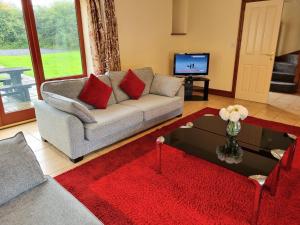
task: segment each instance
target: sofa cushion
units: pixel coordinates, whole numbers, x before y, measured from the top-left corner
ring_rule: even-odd
[[[106,75],[102,75],[97,77],[104,83],[110,87],[112,87],[112,85],[108,76]],[[113,93],[110,95],[110,97],[108,103],[108,105],[116,104],[116,102],[117,104],[116,99]]]
[[[121,82],[126,74],[126,72],[122,71],[110,71],[109,73],[109,77],[112,85],[113,91],[115,97],[117,102],[119,102],[130,99],[130,98],[119,86]]]
[[[130,127],[135,126],[143,121],[143,112],[134,107],[130,107],[125,105],[115,104],[110,106],[105,109],[99,109],[91,110],[91,112],[96,119],[97,123],[93,124],[85,124],[85,135],[88,140],[94,140],[100,137],[104,137],[112,135],[120,131]]]
[[[108,101],[112,93],[112,89],[111,87],[107,85],[95,76],[96,75],[91,74],[89,78],[86,82],[78,98],[82,101],[95,107],[96,108],[101,109],[105,109],[107,106]]]
[[[22,132],[19,132],[13,137],[6,139],[0,141],[0,205],[1,205],[14,198],[20,194],[44,182],[45,180],[43,173],[37,160],[33,152],[27,143]]]
[[[153,71],[151,67],[144,67],[146,68],[142,68],[133,70],[133,71],[145,84],[145,88],[142,95],[145,95],[150,93],[150,90],[151,86],[154,76],[154,75]]]
[[[151,94],[161,95],[163,96],[174,97],[179,90],[182,85],[183,85],[184,79],[182,78],[177,78],[168,76],[156,75],[153,80],[150,91]]]
[[[77,101],[74,100],[60,95],[48,92],[44,92],[43,95],[44,95],[44,99],[47,103],[53,107],[65,112],[69,113],[79,118],[82,122],[87,123],[95,123],[96,121],[92,114],[91,114],[89,109]]]
[[[131,98],[121,89],[120,89],[119,85],[123,79],[126,74],[126,72],[122,71],[110,71],[109,74],[109,76],[113,90],[113,92],[118,103],[129,99]],[[152,69],[149,67],[145,67],[147,68],[136,69],[132,71],[145,83],[145,87],[142,95],[144,95],[149,94],[150,90],[150,89],[154,75]]]
[[[142,111],[143,111],[144,116],[144,120],[147,121],[151,120],[163,115],[171,112],[179,108],[183,108],[183,100],[182,98],[177,96],[172,98],[164,96],[150,94],[148,95],[142,96],[140,99],[136,100],[127,100],[120,103],[120,104],[128,106],[134,107]]]
[[[58,225],[99,225],[103,224],[83,205],[68,192],[56,182],[53,178],[47,177],[47,181],[41,184],[27,192],[26,192],[9,202],[1,206],[0,211],[0,224],[3,225]]]
[[[139,99],[142,94],[145,88],[145,83],[140,79],[137,76],[130,68],[127,73],[124,77],[119,86],[131,99]]]
[[[41,87],[41,92],[43,99],[44,97],[44,92],[49,92],[57,94],[80,102],[78,99],[78,97],[85,83],[88,78],[84,78],[72,79],[62,80],[48,81],[43,83]],[[111,83],[109,77],[104,75],[99,75],[101,76],[97,76],[100,80],[106,84],[111,87]],[[115,104],[116,102],[115,96],[112,93],[109,100],[108,105]],[[90,109],[95,108],[89,104],[88,108]]]

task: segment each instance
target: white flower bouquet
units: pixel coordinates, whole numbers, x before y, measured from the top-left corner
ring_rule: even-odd
[[[237,136],[241,129],[241,125],[240,120],[242,120],[246,119],[248,115],[248,111],[244,106],[238,105],[231,105],[226,108],[222,108],[219,112],[220,117],[224,120],[229,122],[228,123],[226,130],[229,136]]]
[[[240,120],[244,120],[248,115],[248,111],[244,106],[240,105],[231,105],[226,108],[222,108],[219,112],[220,117],[225,121],[237,122]]]

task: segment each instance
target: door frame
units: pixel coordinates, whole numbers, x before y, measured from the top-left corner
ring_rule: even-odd
[[[244,19],[246,7],[247,2],[248,3],[254,2],[267,1],[265,0],[242,0],[240,16],[239,25],[238,35],[237,39],[237,43],[235,59],[234,70],[233,76],[232,87],[231,96],[235,99],[237,80],[238,74],[238,70],[239,64],[240,54],[242,39],[244,23]]]
[[[297,85],[297,93],[300,93],[300,51],[297,52],[298,56],[298,62],[296,70],[295,78],[294,81]]]
[[[36,84],[38,98],[42,99],[40,88],[41,84],[46,80],[44,76],[42,60],[37,33],[34,13],[32,5],[30,0],[20,0],[22,4],[22,10],[29,49],[32,62],[32,68],[34,72],[35,76],[34,76]],[[81,60],[82,74],[65,77],[61,77],[52,79],[46,79],[49,80],[72,79],[74,78],[85,77],[87,76],[87,69],[85,49],[83,29],[81,10],[80,0],[74,0],[76,17],[78,33],[80,53],[81,55]],[[34,108],[31,108],[15,112],[5,113],[4,106],[0,95],[0,128],[8,125],[24,121],[30,120],[35,118],[35,112]]]
[[[37,89],[38,98],[41,98],[39,87],[42,82],[40,75],[44,71],[40,66],[39,59],[41,59],[41,55],[39,51],[37,51],[37,45],[39,48],[39,45],[37,37],[37,33],[34,33],[34,29],[30,28],[35,26],[35,23],[33,11],[29,4],[29,1],[25,0],[21,0],[22,10],[24,21],[25,28],[30,55],[32,62],[32,68],[34,72],[35,76],[34,77]],[[19,122],[25,120],[23,121],[29,120],[35,118],[35,113],[34,108],[31,108],[19,111],[14,112],[6,113],[5,112],[4,106],[2,101],[2,97],[0,97],[0,114],[1,120],[0,127]]]

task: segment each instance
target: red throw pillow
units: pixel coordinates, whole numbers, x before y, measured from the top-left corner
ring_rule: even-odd
[[[112,88],[100,80],[93,74],[91,74],[89,78],[86,82],[79,96],[79,99],[84,102],[93,106],[96,108],[101,109],[105,109],[106,107],[112,92]]]
[[[143,92],[145,87],[145,83],[139,78],[137,76],[130,68],[127,73],[121,82],[119,86],[130,98],[135,99],[139,99]]]

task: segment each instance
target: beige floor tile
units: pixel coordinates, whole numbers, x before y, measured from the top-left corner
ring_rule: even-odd
[[[276,121],[289,124],[292,125],[293,125],[297,124],[300,120],[299,116],[293,114],[283,113],[279,113],[277,117],[275,118],[275,122]]]
[[[281,113],[282,112],[290,113],[300,116],[300,95],[295,95],[297,94],[291,95],[293,94],[274,93],[271,92],[270,95],[269,100],[269,104],[278,108],[281,109]]]
[[[33,135],[29,134],[25,134],[25,137],[28,144],[32,149],[34,151],[38,151],[44,148],[50,147],[50,144],[37,139]]]
[[[34,151],[34,153],[36,156],[39,162],[45,162],[53,160],[55,160],[56,157],[66,157],[63,153],[54,147],[49,145],[48,147],[43,148],[38,151]]]
[[[280,112],[280,110],[275,109],[277,108],[271,108],[271,107],[268,109],[266,109],[258,111],[254,114],[252,115],[255,117],[268,120],[272,120],[276,118],[276,116],[277,118]]]
[[[42,169],[45,174],[50,175],[56,172],[57,171],[65,169],[66,170],[74,165],[65,155],[65,157],[58,155],[55,157],[51,159],[53,160],[41,161],[40,164]]]

